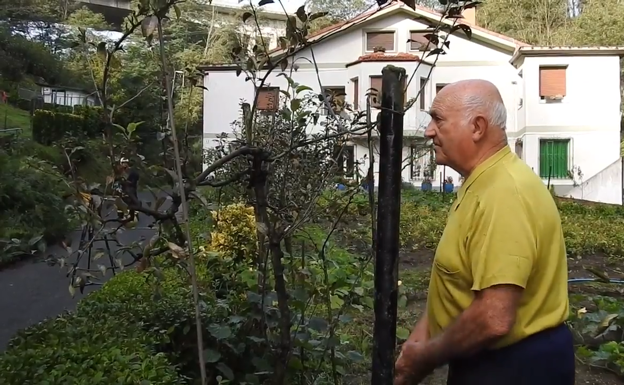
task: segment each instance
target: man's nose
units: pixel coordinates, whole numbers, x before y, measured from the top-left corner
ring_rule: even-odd
[[[430,122],[427,127],[424,133],[424,136],[427,138],[431,139],[435,136],[435,132],[433,124],[433,122]]]

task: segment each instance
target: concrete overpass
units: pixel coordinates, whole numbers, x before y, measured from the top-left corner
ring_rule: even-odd
[[[131,12],[131,0],[79,0],[80,4],[85,6],[93,12],[104,15],[107,22],[113,25],[116,29],[120,29],[124,18]]]

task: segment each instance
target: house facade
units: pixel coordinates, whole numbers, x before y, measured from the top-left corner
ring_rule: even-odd
[[[381,90],[381,69],[389,64],[405,68],[410,81],[406,89],[406,100],[415,98],[422,87],[422,94],[405,114],[403,181],[418,185],[430,178],[434,189],[438,189],[444,179],[450,176],[456,187],[460,185],[459,176],[453,169],[433,165],[433,157],[424,146],[424,131],[430,119],[427,112],[437,92],[447,84],[466,79],[487,79],[497,86],[507,108],[507,132],[510,147],[559,195],[611,203],[622,204],[622,169],[620,155],[620,58],[624,53],[622,47],[534,47],[479,27],[474,23],[474,13],[466,13],[462,22],[473,27],[471,40],[461,30],[448,37],[449,47],[444,55],[427,57],[425,36],[440,22],[440,15],[431,10],[418,7],[414,10],[395,0],[381,8],[363,14],[348,22],[322,30],[310,37],[311,47],[298,51],[289,63],[298,67],[292,75],[294,81],[312,88],[312,92],[318,94],[330,92],[343,95],[344,101],[355,110],[365,110],[370,88]],[[231,123],[241,116],[239,101],[253,102],[255,86],[236,74],[235,66],[204,66],[204,148],[214,147],[215,138],[224,132],[231,133]],[[354,136],[349,143],[347,163],[356,164],[362,176],[368,168],[368,146],[363,140]],[[259,104],[276,88],[287,90],[287,79],[275,72],[267,77],[266,88],[260,90]],[[380,111],[373,105],[373,122]],[[323,115],[317,129],[323,129]]]
[[[42,84],[40,85],[41,95],[44,103],[48,103],[63,106],[87,105],[92,106],[98,104],[97,96],[95,92],[88,92],[79,88],[47,85]]]
[[[239,40],[246,43],[251,46],[256,45],[266,45],[268,49],[273,49],[277,47],[279,42],[278,38],[286,34],[287,17],[279,3],[271,3],[258,8],[258,1],[254,1],[260,32],[258,34],[258,28],[250,19],[245,23],[242,22],[242,16],[244,12],[248,10],[248,6],[249,2],[241,2],[238,0],[213,0],[207,10],[209,12],[214,11],[214,27],[219,28],[230,25],[235,25]],[[288,14],[294,14],[296,11],[291,2],[284,2],[284,6]],[[262,42],[259,40],[262,35]]]

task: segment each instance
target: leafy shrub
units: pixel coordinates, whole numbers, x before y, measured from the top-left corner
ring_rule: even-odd
[[[82,137],[84,132],[83,128],[84,120],[81,116],[65,113],[55,112],[43,110],[36,110],[33,117],[33,139],[38,142],[45,145],[49,145],[67,136],[72,137]]]
[[[0,237],[5,238],[29,239],[38,235],[43,235],[49,240],[64,236],[73,226],[65,214],[65,203],[61,197],[67,190],[68,186],[61,182],[61,177],[58,172],[45,163],[34,159],[14,158],[0,151],[0,177],[4,181],[0,186]]]
[[[40,384],[76,385],[91,384],[122,384],[133,385],[146,382],[156,385],[182,384],[186,383],[169,362],[164,354],[156,352],[152,347],[157,341],[158,335],[146,333],[136,325],[126,322],[122,314],[110,318],[107,314],[98,313],[86,317],[79,315],[68,315],[45,321],[22,331],[10,342],[9,348],[0,358],[0,383],[7,385]]]
[[[251,260],[256,256],[257,247],[256,224],[253,207],[244,205],[245,204],[232,204],[212,213],[215,223],[215,227],[211,235],[211,249],[222,254],[225,258],[235,258],[238,260]]]

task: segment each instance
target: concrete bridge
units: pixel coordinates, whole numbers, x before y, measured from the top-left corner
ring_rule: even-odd
[[[121,28],[123,20],[131,11],[131,0],[79,0],[80,2],[93,12],[104,15],[106,21],[110,23],[117,28]]]

